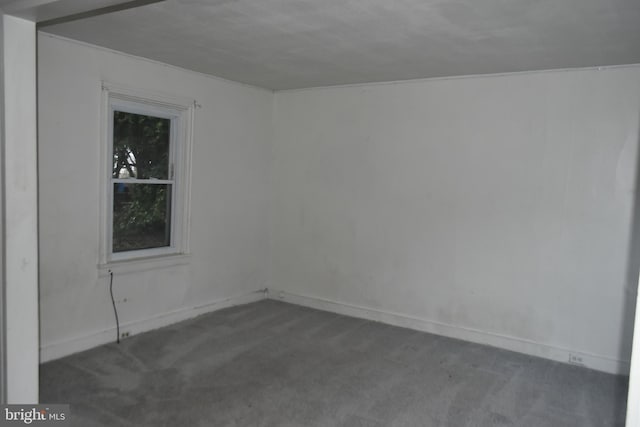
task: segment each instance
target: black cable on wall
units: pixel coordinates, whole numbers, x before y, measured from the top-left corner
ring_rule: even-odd
[[[120,334],[119,321],[117,309],[113,293],[113,273],[110,269],[109,271],[110,277],[110,286],[109,286],[112,304],[113,306],[116,323],[117,333],[117,337],[116,341],[119,345],[120,341]]]

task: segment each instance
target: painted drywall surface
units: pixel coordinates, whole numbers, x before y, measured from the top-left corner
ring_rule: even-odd
[[[3,64],[3,90],[4,154],[2,159],[4,172],[4,222],[5,279],[7,399],[8,403],[37,403],[38,399],[38,255],[37,224],[37,167],[36,144],[36,35],[34,23],[17,18],[0,14],[2,20]]]
[[[265,285],[268,265],[268,216],[272,93],[136,58],[40,34],[39,39],[39,101],[40,243],[41,265],[40,293],[41,311],[41,346],[45,348],[66,342],[74,349],[73,340],[95,335],[115,325],[108,289],[108,277],[100,277],[98,272],[99,176],[100,147],[101,81],[147,90],[194,98],[202,106],[195,111],[191,197],[191,257],[188,264],[133,273],[115,274],[114,291],[122,323],[138,322],[251,292]]]
[[[629,260],[639,116],[640,67],[541,73],[276,92],[275,104],[273,238],[271,287],[291,293],[350,304],[533,342],[609,360],[628,360],[633,312],[637,279]]]
[[[275,112],[274,186],[269,187],[269,147],[272,94],[46,36],[40,36],[40,157],[41,161],[42,345],[46,346],[102,332],[114,325],[105,278],[97,275],[97,206],[100,79],[195,98],[204,106],[197,113],[194,155],[192,260],[189,265],[116,276],[116,293],[123,322],[135,322],[248,292],[263,286],[268,270],[268,203],[273,207],[271,286],[288,291],[515,337],[610,358],[625,358],[630,344],[622,322],[632,314],[634,286],[627,287],[630,224],[638,128],[638,69],[634,68],[431,81],[278,93]],[[65,147],[84,160],[73,167],[61,167],[68,159]]]

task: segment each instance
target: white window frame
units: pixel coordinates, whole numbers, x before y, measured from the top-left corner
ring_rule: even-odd
[[[118,264],[152,260],[152,265],[158,266],[158,259],[189,255],[190,192],[191,180],[191,157],[195,100],[125,87],[102,82],[102,146],[100,164],[100,256],[99,267],[110,268]],[[127,179],[113,179],[112,174],[113,146],[113,118],[115,110],[171,119],[170,144],[170,175],[167,180],[147,180],[153,184],[172,184],[170,246],[119,252],[114,253],[112,248],[113,240],[112,228],[113,216],[113,184],[119,182],[127,182]]]

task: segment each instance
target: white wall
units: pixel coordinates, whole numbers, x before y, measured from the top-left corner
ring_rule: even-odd
[[[2,34],[3,90],[2,104],[3,124],[2,144],[4,148],[1,156],[4,190],[0,195],[4,196],[3,227],[5,304],[6,336],[6,382],[8,403],[38,403],[38,251],[37,228],[37,167],[36,144],[36,36],[34,23],[10,16],[0,14]]]
[[[629,385],[628,389],[627,402],[639,402],[640,396],[640,310],[636,310],[635,315],[634,324],[639,327],[634,328],[633,334],[632,355],[631,354]],[[627,404],[626,421],[626,427],[636,427],[640,426],[640,407],[636,404]],[[636,307],[640,306],[636,298]]]
[[[115,339],[115,322],[108,291],[108,277],[99,277],[98,269],[100,114],[101,81],[197,99],[202,108],[196,110],[192,168],[191,225],[191,258],[189,264],[141,272],[116,274],[114,280],[115,299],[128,301],[118,305],[123,331],[137,332],[188,317],[229,303],[222,300],[246,295],[264,287],[268,274],[268,205],[270,197],[270,168],[272,92],[213,78],[149,61],[41,34],[39,38],[39,109],[40,235],[41,271],[40,290],[42,359],[46,360]],[[232,302],[252,300],[250,296]]]
[[[275,105],[273,236],[273,272],[270,287],[292,301],[378,319],[564,361],[573,353],[587,366],[607,371],[625,371],[628,366],[632,322],[637,275],[629,261],[640,109],[640,66],[611,69],[550,72],[435,80],[278,92]]]
[[[196,111],[192,196],[192,256],[189,264],[115,276],[116,295],[124,331],[138,332],[233,302],[252,300],[251,293],[268,285],[273,297],[404,325],[564,361],[574,354],[587,366],[611,372],[627,370],[638,266],[629,259],[640,250],[638,239],[631,240],[640,110],[640,67],[446,79],[283,92],[273,93],[42,34],[39,39],[41,299],[41,346],[44,361],[114,339],[114,320],[108,292],[108,278],[98,275],[98,172],[100,133],[100,80],[194,98],[204,107]]]

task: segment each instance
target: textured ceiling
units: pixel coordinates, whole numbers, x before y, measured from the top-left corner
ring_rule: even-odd
[[[44,31],[233,80],[271,89],[282,89],[419,78],[619,64],[640,63],[640,0],[169,0],[165,2],[44,28]]]

